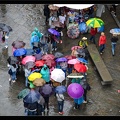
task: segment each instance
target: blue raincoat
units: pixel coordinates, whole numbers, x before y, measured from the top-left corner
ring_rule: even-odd
[[[35,35],[31,37],[30,42],[30,46],[33,47],[32,43],[36,42],[40,42],[40,40],[38,36],[36,35]]]
[[[47,82],[51,81],[50,80],[50,72],[49,68],[45,65],[44,65],[41,70],[40,73],[41,74],[43,79]]]
[[[83,96],[77,99],[73,99],[75,100],[73,101],[79,105],[82,104],[84,100],[83,97]]]

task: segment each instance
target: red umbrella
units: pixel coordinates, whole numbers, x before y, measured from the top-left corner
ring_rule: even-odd
[[[77,58],[75,57],[77,56],[67,55],[64,57],[68,59],[69,60]]]
[[[24,65],[28,62],[33,61],[31,62],[35,62],[35,57],[31,55],[27,56],[22,59],[22,64]]]
[[[87,71],[87,67],[84,65],[80,63],[76,63],[75,65],[74,63],[74,67],[78,72],[82,72],[83,73]]]
[[[41,60],[35,62],[35,66],[39,67],[44,65],[45,61]]]
[[[42,60],[51,60],[55,59],[55,56],[52,54],[46,54],[48,55],[44,55],[42,56]]]
[[[55,67],[56,66],[56,62],[53,60],[47,60],[46,59],[45,64],[50,67]]]

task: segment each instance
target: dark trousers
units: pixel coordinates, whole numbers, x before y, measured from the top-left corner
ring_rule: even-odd
[[[76,103],[75,104],[75,109],[80,109],[80,105]]]
[[[100,45],[100,51],[99,49],[100,53],[103,52],[104,48],[105,50],[105,44],[101,44],[103,45]]]
[[[93,41],[94,45],[96,43],[95,40],[95,35],[93,35],[90,37],[90,41]]]
[[[58,110],[59,112],[63,112],[64,102],[65,101],[58,101]]]
[[[46,106],[48,111],[49,109],[49,96],[45,97],[47,96],[43,97],[45,101],[44,108],[45,110]]]
[[[87,100],[87,90],[84,89],[84,92],[83,97],[86,102]]]

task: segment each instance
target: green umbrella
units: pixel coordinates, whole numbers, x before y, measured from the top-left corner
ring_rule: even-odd
[[[17,97],[19,99],[26,97],[29,93],[30,91],[30,89],[26,88],[27,89],[23,89],[22,92],[21,90]]]

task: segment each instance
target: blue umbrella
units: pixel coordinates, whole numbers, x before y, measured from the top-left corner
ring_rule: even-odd
[[[40,98],[40,93],[37,91],[32,89],[32,91],[31,89],[29,93],[24,99],[24,101],[27,103],[32,103],[37,102]]]
[[[110,32],[110,33],[120,35],[120,28],[113,28],[115,29],[111,29]]]
[[[15,57],[19,56],[26,55],[27,52],[26,49],[22,48],[18,48],[20,49],[16,49],[13,54]]]
[[[34,55],[34,50],[32,49],[26,49],[27,52],[26,55]]]
[[[77,60],[83,63],[88,64],[88,61],[83,58],[77,58]]]
[[[55,92],[61,94],[65,92],[66,92],[67,88],[65,86],[61,85],[62,86],[58,86],[55,88]]]
[[[60,36],[60,33],[54,29],[52,28],[48,29],[49,32],[54,35]]]
[[[68,61],[68,59],[64,57],[60,57],[62,58],[58,58],[54,61],[59,62],[63,62],[66,61],[64,62]]]

